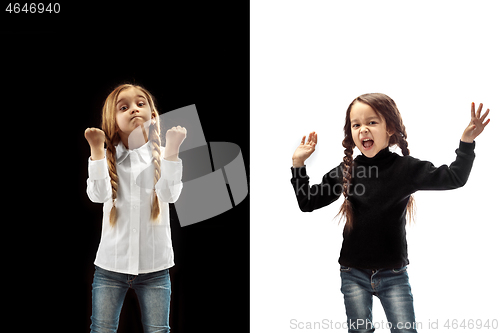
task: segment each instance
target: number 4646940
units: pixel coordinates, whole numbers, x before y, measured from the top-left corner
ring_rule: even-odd
[[[5,11],[16,14],[21,13],[45,13],[43,12],[52,13],[59,13],[61,9],[59,3],[53,3],[55,4],[49,3],[47,6],[42,3],[26,3],[22,4],[16,3],[9,3]]]
[[[456,319],[451,320],[449,319],[445,322],[444,327],[447,329],[451,329],[456,330],[461,328],[464,329],[468,328],[469,329],[492,329],[497,330],[499,326],[499,323],[497,319],[491,319],[493,320],[487,319],[484,323],[482,319],[472,320],[474,319],[464,320],[460,321]]]

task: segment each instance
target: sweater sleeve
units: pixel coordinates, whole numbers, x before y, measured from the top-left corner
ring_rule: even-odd
[[[321,208],[330,204],[336,200],[341,196],[343,191],[342,186],[342,173],[341,164],[323,176],[322,183],[310,186],[309,183],[309,178],[306,171],[306,165],[298,168],[291,167],[292,175],[291,182],[293,186],[300,210],[304,212],[312,212],[313,210]]]
[[[475,146],[475,142],[471,143],[460,141],[459,147],[456,151],[456,159],[449,166],[443,165],[436,167],[430,162],[418,160],[413,158],[409,167],[409,177],[411,177],[414,191],[421,190],[446,190],[458,188],[464,186],[468,179],[473,163],[475,156],[474,150]]]

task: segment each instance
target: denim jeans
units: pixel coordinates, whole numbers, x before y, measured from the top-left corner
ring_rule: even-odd
[[[119,317],[126,294],[129,288],[134,289],[137,295],[141,310],[142,316],[142,322],[145,333],[160,332],[169,332],[170,328],[168,324],[169,320],[170,299],[171,291],[170,278],[168,269],[146,274],[132,275],[118,273],[106,270],[96,266],[92,288],[92,302],[91,333],[107,333],[116,332],[118,328]]]
[[[417,332],[413,304],[413,299],[406,266],[400,269],[382,269],[378,270],[362,269],[341,266],[342,291],[347,315],[348,332],[374,332],[376,328],[391,329],[391,332]],[[387,322],[381,321],[373,322],[372,313],[372,304],[373,296],[377,296],[380,300],[385,312],[387,318]]]

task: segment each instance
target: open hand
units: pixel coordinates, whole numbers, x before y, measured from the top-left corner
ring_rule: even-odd
[[[489,113],[489,108],[481,117],[481,113],[483,105],[481,102],[476,113],[475,109],[475,105],[473,102],[471,105],[471,120],[469,124],[463,133],[461,140],[465,142],[472,143],[476,137],[480,135],[483,131],[486,126],[490,121],[490,119],[485,120]]]
[[[294,167],[299,167],[303,166],[306,159],[315,151],[315,147],[317,143],[317,133],[313,131],[309,135],[307,142],[305,141],[307,136],[303,136],[300,144],[295,151],[292,157]]]

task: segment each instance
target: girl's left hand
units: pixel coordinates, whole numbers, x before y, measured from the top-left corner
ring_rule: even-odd
[[[173,127],[167,131],[166,136],[166,146],[169,146],[173,148],[179,148],[182,143],[186,137],[187,133],[187,132],[186,128],[179,126],[175,126],[177,127]]]
[[[187,132],[186,128],[179,126],[175,126],[168,130],[165,137],[166,139],[164,158],[168,160],[172,160],[174,161],[178,160],[179,147],[187,136]]]
[[[475,113],[475,105],[476,104],[472,103],[471,108],[471,120],[469,124],[463,133],[461,141],[466,142],[472,143],[476,137],[480,135],[483,131],[486,126],[490,121],[490,119],[485,120],[488,115],[490,110],[488,109],[482,117],[481,113],[483,105],[481,102],[478,109]]]

